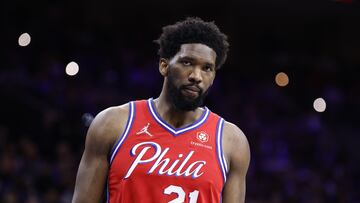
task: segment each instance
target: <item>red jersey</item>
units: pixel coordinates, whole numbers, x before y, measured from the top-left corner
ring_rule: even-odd
[[[211,112],[208,108],[204,107],[202,116],[194,123],[185,127],[179,128],[174,128],[161,119],[155,109],[152,99],[129,103],[129,117],[123,135],[116,144],[110,156],[110,166],[108,175],[107,202],[112,203],[179,203],[183,202],[196,203],[212,203],[221,202],[221,194],[226,179],[227,167],[222,150],[222,130],[224,120],[217,115]]]

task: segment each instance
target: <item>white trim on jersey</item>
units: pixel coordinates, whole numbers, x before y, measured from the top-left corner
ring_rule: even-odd
[[[154,109],[152,102],[153,101],[151,97],[147,102],[148,104],[148,106],[153,117],[159,124],[175,135],[178,135],[185,132],[193,129],[199,126],[204,123],[207,119],[210,113],[210,111],[206,106],[205,109],[205,113],[202,118],[198,121],[194,123],[189,126],[185,127],[186,128],[175,129],[171,126],[170,126],[164,121],[159,117]]]
[[[135,111],[135,106],[134,102],[129,102],[129,113],[127,123],[124,131],[120,140],[115,144],[115,148],[111,154],[111,157],[109,161],[109,165],[111,166],[111,164],[117,153],[120,147],[124,141],[128,134],[132,125],[134,119]],[[109,203],[110,199],[109,188],[109,180],[107,180],[106,189],[106,203]]]
[[[217,152],[218,160],[220,164],[221,171],[224,179],[224,183],[226,182],[227,174],[228,170],[226,160],[223,152],[222,143],[222,135],[224,120],[223,118],[220,118],[217,127],[217,142],[216,140]]]
[[[123,133],[121,138],[115,146],[115,148],[111,155],[110,162],[110,166],[115,156],[117,153],[117,152],[127,136],[129,132],[133,122],[134,117],[134,113],[135,109],[134,102],[130,102],[129,105],[129,114],[128,119],[125,130]]]

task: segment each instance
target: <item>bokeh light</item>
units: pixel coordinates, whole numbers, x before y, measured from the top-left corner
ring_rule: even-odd
[[[77,63],[72,61],[73,62],[71,62],[66,66],[66,70],[65,71],[67,75],[72,76],[76,75],[79,71],[79,67]]]
[[[84,113],[82,116],[82,120],[85,126],[88,127],[89,127],[92,122],[94,118],[94,116],[92,114],[88,113]]]
[[[24,47],[25,46],[29,45],[31,40],[31,38],[29,34],[28,33],[24,33],[20,35],[18,41],[18,43],[19,45]]]
[[[318,98],[314,101],[313,105],[314,109],[318,112],[324,112],[326,109],[326,103],[324,99],[322,98]]]
[[[289,81],[288,75],[286,73],[282,72],[281,72],[277,74],[275,78],[275,81],[277,85],[283,87],[288,85]]]

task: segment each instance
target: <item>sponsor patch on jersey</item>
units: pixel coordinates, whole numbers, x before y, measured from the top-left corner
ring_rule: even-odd
[[[208,140],[209,142],[210,137],[206,132],[202,131],[198,132],[197,132],[195,137],[197,138],[192,141],[190,141],[190,144],[196,147],[201,147],[212,150],[213,148],[212,146],[207,144]]]
[[[209,141],[209,136],[206,132],[202,131],[201,132],[197,132],[196,138],[200,141],[200,142],[205,143]]]
[[[211,150],[214,148],[212,146],[197,142],[191,141],[190,144],[197,147],[201,147],[206,148]]]

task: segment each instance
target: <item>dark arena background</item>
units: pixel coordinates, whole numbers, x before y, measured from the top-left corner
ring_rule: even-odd
[[[227,62],[217,73],[217,78],[205,103],[209,108],[240,127],[248,138],[251,149],[251,161],[247,179],[247,191],[246,202],[253,203],[301,202],[305,203],[340,202],[360,203],[360,107],[360,4],[354,0],[324,1],[247,0],[231,1],[126,1],[29,1],[5,0],[0,3],[1,18],[0,123],[0,203],[71,203],[77,169],[83,150],[87,128],[96,114],[107,107],[122,104],[131,100],[158,97],[163,79],[158,71],[158,46],[152,42],[160,36],[162,26],[171,24],[188,16],[198,16],[208,21],[214,21],[229,38],[231,46]]]

